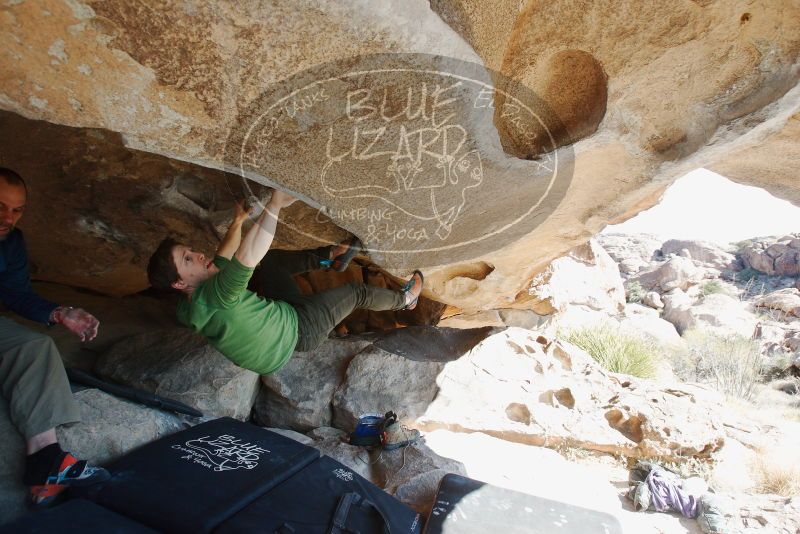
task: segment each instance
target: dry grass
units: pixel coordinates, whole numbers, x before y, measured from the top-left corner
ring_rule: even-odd
[[[713,479],[713,471],[714,465],[712,461],[693,457],[688,457],[684,460],[679,462],[674,460],[659,459],[657,457],[650,460],[657,462],[665,468],[676,473],[684,479],[692,477],[699,477],[710,483]]]
[[[726,287],[717,279],[707,281],[700,285],[699,290],[699,294],[701,298],[705,297],[712,294],[721,294],[729,296],[732,296]]]
[[[626,374],[643,378],[651,378],[655,376],[659,360],[661,349],[656,343],[647,338],[632,335],[608,324],[601,324],[559,333],[559,336],[582,349],[592,356],[602,367],[612,372]]]
[[[729,402],[729,406],[741,408],[737,411],[747,418],[768,425],[777,425],[781,422],[789,422],[793,424],[800,422],[800,395],[791,395],[779,390],[774,387],[776,383],[791,383],[798,379],[777,380],[769,384],[758,384],[751,402]],[[797,449],[800,451],[800,441]]]
[[[612,453],[598,451],[564,443],[563,442],[548,448],[550,448],[562,456],[565,460],[576,463],[586,463],[591,464],[606,463],[610,462],[617,466],[621,467],[625,465],[623,459],[619,456]]]
[[[761,450],[758,459],[752,466],[753,477],[756,482],[756,489],[759,493],[774,494],[788,497],[800,496],[800,452],[787,448],[774,448]]]
[[[750,339],[737,335],[724,335],[709,331],[694,330],[684,333],[683,337],[686,342],[687,349],[670,352],[671,364],[676,375],[684,381],[707,383],[730,398],[743,399],[747,400],[751,398],[755,387],[763,375],[762,361],[757,343]]]

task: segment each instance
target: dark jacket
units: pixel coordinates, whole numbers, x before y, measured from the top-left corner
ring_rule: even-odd
[[[26,249],[22,231],[15,228],[0,244],[0,300],[6,307],[20,315],[31,320],[47,324],[50,315],[57,305],[41,297],[34,292],[30,282]]]

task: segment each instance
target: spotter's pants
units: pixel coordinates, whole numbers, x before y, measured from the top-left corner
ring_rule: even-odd
[[[56,345],[49,336],[35,332],[5,317],[0,317],[0,387],[9,407],[10,419],[26,440],[59,425],[79,421],[80,416],[79,406],[73,397],[62,361]]]

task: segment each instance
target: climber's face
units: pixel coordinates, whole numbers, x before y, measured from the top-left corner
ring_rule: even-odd
[[[212,259],[208,258],[201,252],[196,252],[186,245],[176,245],[172,251],[172,256],[179,276],[179,280],[173,283],[173,287],[181,291],[192,290],[218,272],[220,271],[214,264]]]

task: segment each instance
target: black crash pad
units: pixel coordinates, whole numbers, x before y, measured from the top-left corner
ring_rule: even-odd
[[[29,514],[9,524],[0,527],[0,534],[151,534],[156,532],[134,521],[83,499],[75,499],[49,509]]]
[[[112,472],[112,478],[104,484],[90,487],[85,496],[101,505],[158,530],[177,533],[194,533],[208,532],[265,493],[320,457],[317,450],[266,429],[230,418],[220,418],[163,438],[135,450],[107,467]]]
[[[344,521],[348,532],[358,532],[365,534],[390,532],[395,533],[416,534],[422,531],[422,519],[416,512],[342,464],[324,455],[258,499],[218,527],[213,534],[230,534],[292,532],[307,534],[327,534],[342,497],[350,493],[358,494],[357,504],[352,505]],[[384,530],[384,522],[388,523],[390,529]],[[371,504],[364,506],[364,499]]]
[[[458,475],[448,474],[441,481],[426,525],[425,534],[484,534],[488,533],[507,534],[622,534],[622,528],[617,519],[608,514],[507,489],[497,487]]]

